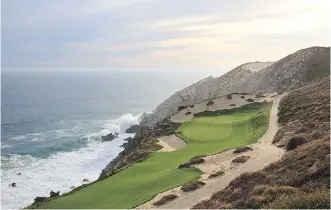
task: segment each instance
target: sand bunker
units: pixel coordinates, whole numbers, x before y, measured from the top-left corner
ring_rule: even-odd
[[[273,100],[272,97],[277,93],[267,93],[262,95],[266,96],[264,97],[258,97],[258,98],[254,95],[253,95],[231,94],[231,99],[229,99],[225,96],[219,97],[215,99],[212,99],[213,104],[208,106],[207,105],[209,101],[205,101],[194,105],[194,107],[188,107],[180,111],[175,114],[170,118],[172,122],[182,123],[186,121],[191,120],[194,116],[195,113],[199,113],[205,111],[215,111],[225,109],[231,109],[233,108],[242,106],[250,103],[257,102],[269,101]],[[246,101],[246,99],[255,99],[253,100],[255,101],[251,102]]]
[[[165,136],[158,138],[158,144],[164,147],[160,150],[157,151],[160,152],[171,152],[184,147],[186,146],[186,142],[181,139],[175,135],[173,134],[174,135],[166,136]]]

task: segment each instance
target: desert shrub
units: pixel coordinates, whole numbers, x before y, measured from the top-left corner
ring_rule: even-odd
[[[182,186],[181,189],[184,193],[185,192],[193,191],[204,186],[206,184],[203,182],[198,180],[196,181],[190,182]]]
[[[255,100],[251,98],[249,98],[244,101],[250,102],[254,102]]]
[[[246,97],[242,96],[240,97],[243,99]]]
[[[286,145],[286,149],[287,151],[296,149],[298,146],[304,143],[305,143],[306,139],[303,135],[296,135],[289,139]]]
[[[184,114],[187,115],[191,114],[191,112],[187,112],[187,113]]]
[[[154,203],[153,204],[153,205],[158,206],[163,205],[177,198],[178,198],[178,196],[174,194],[170,194],[170,195],[163,196],[160,200]]]
[[[245,146],[241,147],[240,147],[234,150],[233,153],[235,154],[244,152],[248,151],[253,150],[252,148]]]
[[[194,106],[194,103],[193,105],[188,106],[191,108],[195,107]]]
[[[209,106],[213,105],[215,103],[211,100],[209,100],[206,105]]]
[[[191,165],[204,163],[206,161],[202,158],[198,157],[197,158],[193,158],[189,160],[189,161],[179,165],[178,168],[179,169],[183,168],[187,168],[191,166]]]
[[[235,104],[230,104],[230,106],[235,106]]]
[[[230,94],[229,94],[225,97],[229,100],[233,99],[232,98],[232,95]]]
[[[267,204],[266,208],[275,209],[330,209],[330,191],[327,189],[323,189],[321,190],[317,190],[311,193],[299,192],[289,195],[284,195],[275,200],[268,205]]]
[[[266,97],[266,96],[262,94],[257,94],[255,97],[255,98],[259,98]]]
[[[247,162],[247,160],[251,157],[249,156],[240,156],[232,160],[233,163],[243,163]]]
[[[210,175],[209,176],[208,178],[214,178],[219,176],[224,175],[225,172],[222,170],[220,170]]]
[[[178,111],[180,111],[188,107],[186,106],[179,106],[178,109]]]

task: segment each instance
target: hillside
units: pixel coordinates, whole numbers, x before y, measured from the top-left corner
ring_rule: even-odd
[[[179,106],[187,106],[201,102],[205,100],[230,93],[239,92],[246,92],[256,94],[270,92],[279,92],[291,90],[307,85],[308,83],[324,76],[329,75],[330,61],[330,48],[322,47],[313,47],[304,49],[298,51],[285,57],[274,63],[270,62],[256,62],[243,64],[239,66],[218,78],[208,77],[177,92],[160,104],[152,114],[144,114],[140,124],[151,126],[176,113]]]
[[[198,204],[194,208],[273,208],[279,209],[284,208],[323,208],[328,209],[330,206],[329,200],[330,192],[330,139],[329,135],[330,129],[330,82],[329,77],[315,83],[292,92],[281,101],[279,112],[279,123],[283,126],[278,131],[273,142],[280,147],[284,147],[287,151],[281,160],[270,165],[258,172],[243,174],[234,180],[223,190],[215,194],[209,199]]]

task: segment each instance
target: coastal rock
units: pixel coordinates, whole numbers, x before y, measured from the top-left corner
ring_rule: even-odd
[[[59,196],[60,192],[61,191],[56,192],[52,191],[50,193],[50,198]]]
[[[83,182],[89,182],[89,181],[86,177],[85,179],[84,177]]]
[[[115,139],[116,138],[118,138],[118,134],[116,132],[115,134],[111,133],[105,136],[103,136],[101,137],[102,141],[102,142],[111,141]]]
[[[21,173],[16,174],[19,175],[21,175]]]
[[[12,187],[16,187],[16,183],[15,182],[11,184]]]
[[[129,127],[129,128],[125,130],[125,133],[136,133],[139,127],[139,125],[137,124],[135,124]]]

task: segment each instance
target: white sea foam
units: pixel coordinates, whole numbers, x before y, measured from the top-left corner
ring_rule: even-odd
[[[49,196],[50,190],[62,192],[60,193],[68,192],[72,186],[78,186],[83,184],[83,178],[93,181],[97,179],[102,169],[124,149],[119,146],[124,143],[123,139],[135,136],[131,134],[120,133],[119,138],[109,142],[100,142],[100,136],[108,134],[110,132],[119,132],[120,128],[125,129],[136,121],[133,120],[139,118],[131,115],[125,115],[124,117],[106,122],[102,127],[103,129],[99,131],[85,136],[86,140],[87,146],[77,150],[69,152],[57,152],[45,159],[37,158],[27,155],[12,155],[9,157],[1,157],[2,168],[1,173],[1,207],[4,209],[16,209],[24,207],[32,203],[35,197],[40,196]],[[36,141],[41,139],[41,133],[34,138]],[[16,187],[11,187],[10,184],[16,182]],[[16,174],[21,173],[21,175]]]
[[[122,115],[120,118],[119,122],[120,132],[123,132],[124,133],[126,129],[130,127],[130,126],[138,123],[138,118],[139,118],[138,116],[134,116],[131,114],[125,114],[127,115]]]
[[[20,136],[17,136],[12,138],[12,140],[21,140],[25,139],[26,136],[24,135]]]

